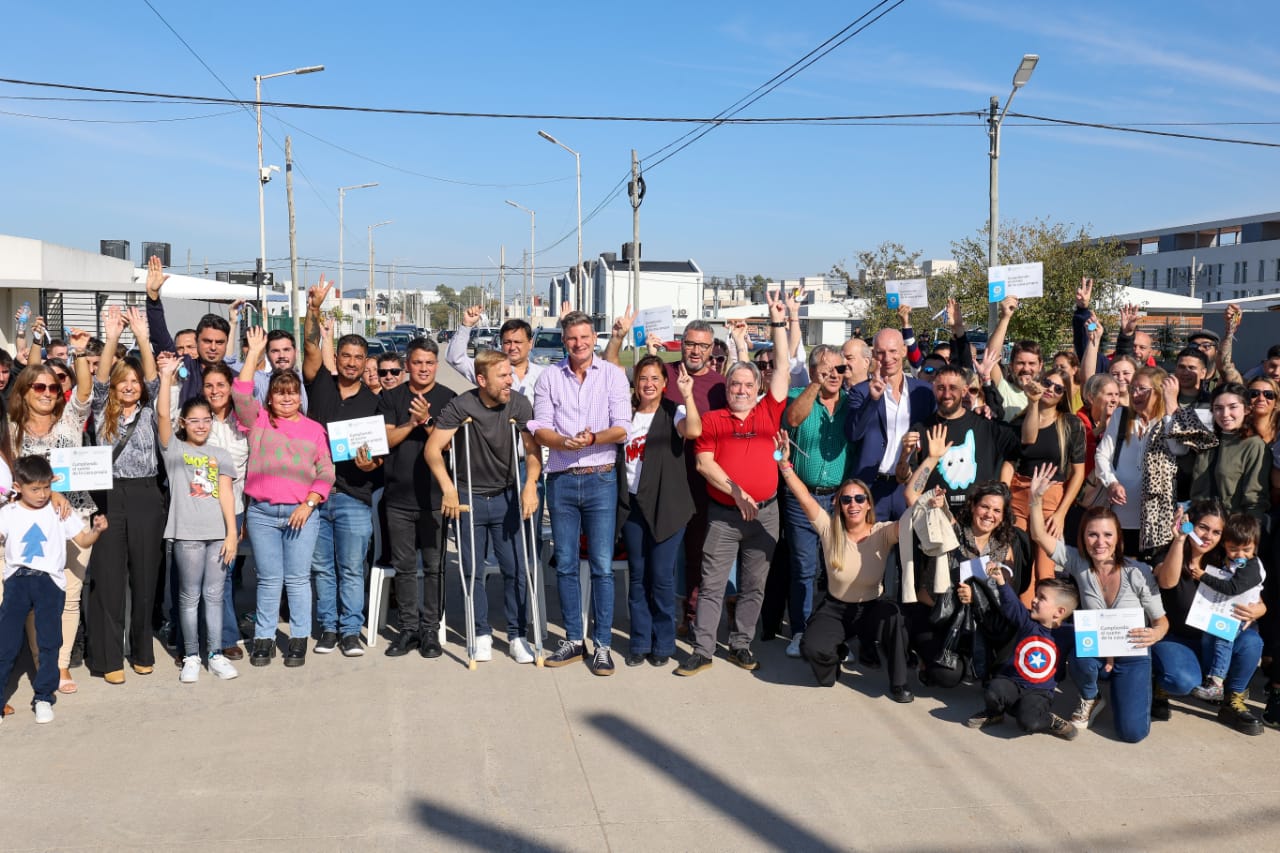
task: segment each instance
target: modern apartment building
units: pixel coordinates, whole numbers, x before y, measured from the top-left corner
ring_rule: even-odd
[[[1280,212],[1276,212],[1116,235],[1111,238],[1125,244],[1127,264],[1131,271],[1130,286],[1197,297],[1207,302],[1234,300],[1280,292]]]

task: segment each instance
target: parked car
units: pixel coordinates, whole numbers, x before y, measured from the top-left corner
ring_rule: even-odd
[[[453,335],[455,330],[441,328],[436,334],[436,339],[438,343],[446,343]]]
[[[490,327],[479,327],[473,330],[468,345],[468,354],[472,356],[480,349],[497,349],[499,345],[498,329]]]
[[[535,330],[533,345],[529,357],[537,364],[547,365],[559,361],[565,357],[561,328],[544,328]]]
[[[367,357],[376,359],[379,355],[391,351],[387,344],[380,338],[375,337],[366,340],[367,348]]]
[[[388,345],[390,349],[402,354],[406,352],[412,336],[402,332],[390,331],[383,331],[377,333],[376,337],[383,339]]]

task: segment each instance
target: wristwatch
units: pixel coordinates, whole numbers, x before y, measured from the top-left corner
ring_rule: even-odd
[[[310,509],[314,510],[319,504],[318,502],[312,499],[307,499],[306,504]]]
[[[429,417],[427,421],[423,425],[427,430],[433,429],[436,423],[435,417]]]

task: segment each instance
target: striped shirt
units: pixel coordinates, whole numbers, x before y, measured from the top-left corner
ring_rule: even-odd
[[[585,429],[598,433],[613,427],[621,427],[626,433],[631,421],[630,389],[623,370],[594,355],[581,382],[566,358],[544,370],[536,383],[534,398],[534,417],[528,424],[529,431],[534,434],[539,429],[551,429],[561,435],[573,437]],[[614,444],[597,444],[577,451],[550,448],[547,470],[549,474],[575,468],[610,464],[616,462],[617,448]]]

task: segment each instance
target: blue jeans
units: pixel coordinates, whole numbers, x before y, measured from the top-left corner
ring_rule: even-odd
[[[629,579],[630,653],[640,655],[651,653],[668,657],[674,654],[676,646],[675,579],[677,556],[683,552],[684,528],[663,541],[657,541],[633,497],[633,505],[621,532],[627,551],[630,572]]]
[[[585,533],[591,577],[591,613],[594,624],[592,639],[596,646],[607,648],[611,646],[614,596],[612,562],[617,510],[617,482],[614,470],[579,475],[567,471],[550,474],[547,479],[547,499],[551,515],[558,590],[567,639],[575,642],[584,640],[581,606],[579,538]]]
[[[1207,640],[1213,639],[1206,634],[1202,641],[1170,633],[1152,648],[1153,665],[1159,686],[1172,696],[1183,696],[1202,683],[1205,672],[1204,662],[1209,659],[1206,653]],[[1224,691],[1229,692],[1245,692],[1261,658],[1264,643],[1255,627],[1240,633],[1231,645],[1231,655],[1224,679]]]
[[[304,639],[309,636],[311,625],[311,598],[310,567],[320,526],[314,511],[300,530],[294,530],[288,526],[288,520],[298,505],[276,505],[254,500],[250,502],[246,515],[247,531],[252,544],[258,578],[255,639],[275,640],[279,617],[282,587],[287,593],[290,611],[290,637]]]
[[[460,527],[460,550],[464,581],[472,565],[472,551],[471,530],[474,529],[476,562],[472,587],[476,636],[492,635],[492,629],[488,620],[488,600],[486,592],[483,558],[491,546],[504,580],[504,611],[508,641],[525,634],[527,627],[527,590],[524,553],[520,540],[521,535],[520,500],[512,487],[492,496],[469,495],[471,511],[463,514]]]
[[[790,547],[791,566],[789,604],[789,620],[793,636],[803,631],[813,608],[815,580],[823,563],[822,551],[816,530],[809,521],[798,501],[789,491],[784,494],[784,523]],[[826,512],[830,512],[835,498],[835,494],[812,497]]]
[[[174,540],[173,545],[173,558],[179,581],[177,592],[178,610],[185,656],[199,655],[198,611],[203,600],[207,639],[221,637],[223,611],[222,596],[224,592],[226,566],[221,562],[220,555],[223,540]],[[211,640],[208,654],[212,655],[220,651]]]
[[[344,637],[358,635],[363,624],[365,559],[372,533],[372,508],[358,499],[335,490],[313,513],[317,520],[318,531],[311,566],[316,591],[315,614],[319,632],[335,632]]]
[[[240,639],[239,621],[235,609],[233,581],[237,562],[242,562],[238,555],[235,560],[227,564],[223,597],[223,614],[221,647],[225,649],[236,646]],[[236,517],[237,533],[243,533],[245,514],[242,510]]]
[[[0,691],[4,691],[24,640],[27,615],[34,611],[34,623],[38,653],[37,671],[33,684],[33,703],[39,701],[55,703],[59,677],[58,657],[62,642],[62,619],[66,595],[49,574],[20,568],[4,582],[4,594],[0,609]]]
[[[1074,653],[1074,630],[1061,632],[1067,639],[1058,646],[1069,649],[1068,666],[1071,678],[1083,698],[1096,698],[1099,694],[1099,681],[1110,681],[1111,688],[1109,700],[1117,734],[1120,740],[1131,743],[1142,741],[1149,733],[1152,696],[1152,659],[1148,656],[1127,656],[1114,658],[1114,667],[1110,673],[1103,671],[1107,659],[1077,657]]]

